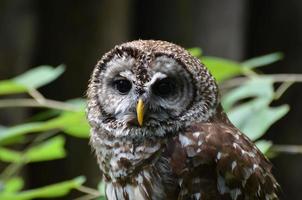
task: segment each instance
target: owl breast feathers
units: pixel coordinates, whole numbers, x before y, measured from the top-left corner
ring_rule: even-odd
[[[106,196],[108,200],[194,200],[213,200],[217,199],[248,200],[267,200],[278,199],[277,194],[279,186],[271,172],[271,165],[254,144],[229,121],[220,104],[218,96],[218,88],[214,79],[202,63],[191,55],[184,49],[174,44],[162,41],[146,40],[138,40],[117,46],[103,56],[96,66],[92,75],[88,89],[88,105],[87,114],[91,129],[91,144],[96,154],[99,166],[106,184]]]

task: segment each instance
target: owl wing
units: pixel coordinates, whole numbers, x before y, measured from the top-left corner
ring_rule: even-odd
[[[278,199],[276,193],[278,189],[278,184],[271,173],[271,164],[251,141],[236,128],[229,123],[217,123],[205,123],[193,125],[184,132],[173,138],[167,146],[167,153],[170,157],[172,170],[179,177],[180,193],[178,199],[199,199],[203,200],[222,199],[232,199],[236,200],[243,199],[266,199],[264,200]]]

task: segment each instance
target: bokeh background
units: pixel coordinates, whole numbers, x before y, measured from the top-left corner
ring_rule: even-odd
[[[46,64],[55,66],[64,63],[67,71],[56,81],[40,90],[47,98],[63,100],[84,96],[90,74],[97,60],[107,51],[115,45],[126,41],[138,39],[157,39],[170,41],[185,47],[201,47],[205,55],[217,56],[240,61],[255,56],[278,51],[284,52],[285,57],[282,61],[261,69],[266,73],[302,73],[302,1],[292,0],[268,0],[264,1],[256,0],[202,0],[198,1],[190,0],[161,1],[123,0],[60,1],[56,0],[49,1],[27,0],[0,0],[0,79],[7,79],[25,71],[32,67]],[[32,164],[28,165],[23,172],[29,188],[40,186],[74,177],[83,174],[88,178],[87,185],[95,188],[101,177],[93,155],[88,144],[88,140],[84,140],[68,137],[66,146],[68,151],[68,159]],[[289,104],[291,108],[290,112],[270,129],[266,137],[272,140],[277,144],[302,144],[302,85],[298,83],[289,89],[286,93],[276,104]],[[282,187],[284,199],[300,200],[302,184],[302,155],[282,154],[272,160],[274,167],[273,171]],[[19,123],[32,114],[32,109],[7,109],[0,112],[0,124],[11,125]]]

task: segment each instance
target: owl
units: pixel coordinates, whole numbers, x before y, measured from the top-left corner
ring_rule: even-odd
[[[278,199],[277,195],[279,186],[271,172],[272,165],[249,139],[229,121],[220,103],[218,87],[213,77],[202,63],[180,46],[165,41],[145,40],[138,40],[118,45],[104,55],[97,64],[91,76],[87,94],[88,99],[87,116],[91,129],[91,145],[95,152],[100,169],[106,186],[105,192],[108,200],[214,200],[218,199],[247,200],[269,200]]]

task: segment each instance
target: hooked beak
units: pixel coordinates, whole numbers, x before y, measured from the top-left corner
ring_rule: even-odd
[[[141,127],[143,123],[144,111],[144,103],[142,99],[139,99],[136,107],[137,117],[138,122]]]

